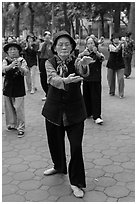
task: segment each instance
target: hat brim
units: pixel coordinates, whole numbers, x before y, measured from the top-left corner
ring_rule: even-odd
[[[76,44],[75,40],[68,34],[64,33],[65,34],[62,34],[56,37],[54,41],[52,46],[51,47],[52,52],[55,54],[56,54],[56,51],[54,50],[56,45],[59,38],[64,37],[68,38],[69,39],[71,44],[72,44],[72,49],[71,53],[75,50]]]
[[[16,43],[9,43],[5,45],[3,49],[5,53],[6,52],[7,54],[8,49],[11,47],[16,47],[19,51],[20,53],[22,50],[22,49],[20,45]]]

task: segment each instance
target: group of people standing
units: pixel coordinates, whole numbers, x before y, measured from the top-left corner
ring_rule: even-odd
[[[84,165],[82,149],[82,143],[84,131],[84,122],[86,118],[92,116],[96,124],[102,124],[103,120],[101,114],[101,69],[102,63],[105,58],[103,54],[99,50],[99,45],[102,41],[96,39],[94,35],[88,36],[86,40],[86,47],[82,53],[75,52],[76,42],[67,31],[61,31],[55,34],[53,38],[53,42],[50,41],[51,35],[47,30],[44,34],[45,40],[38,49],[32,46],[33,36],[28,36],[25,51],[24,58],[20,56],[22,50],[20,45],[16,43],[9,43],[4,46],[4,50],[7,54],[6,58],[3,61],[3,66],[4,82],[3,93],[5,101],[5,108],[6,123],[8,130],[17,129],[19,138],[24,135],[25,123],[23,120],[24,116],[24,95],[25,97],[24,77],[29,71],[28,66],[31,70],[31,76],[34,75],[36,67],[36,59],[31,61],[31,55],[36,54],[37,50],[39,52],[39,64],[41,84],[43,89],[45,92],[46,100],[42,110],[42,115],[44,116],[48,142],[50,152],[53,163],[53,167],[44,171],[44,175],[48,176],[58,173],[65,174],[69,173],[70,186],[75,197],[83,197],[86,185]],[[122,47],[124,43],[117,40],[117,36],[113,36],[109,49],[110,53],[107,65],[108,69],[108,78],[110,94],[115,94],[115,88],[114,84],[115,74],[117,72],[119,87],[119,93],[120,97],[124,96],[124,66]],[[71,156],[69,164],[67,169],[65,149],[65,131],[67,134],[70,145],[70,154]],[[35,81],[31,85],[31,93],[35,93]],[[81,92],[81,83],[83,83],[83,96]]]

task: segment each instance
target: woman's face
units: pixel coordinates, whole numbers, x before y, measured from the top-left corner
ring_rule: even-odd
[[[119,44],[119,38],[114,38],[113,41],[115,44]]]
[[[15,58],[19,57],[19,50],[15,47],[9,47],[8,51],[7,52],[10,58]]]
[[[89,50],[93,50],[93,47],[95,47],[95,44],[93,39],[91,38],[90,37],[87,41],[87,47]]]
[[[28,37],[28,43],[32,43],[33,42],[33,38],[32,37]]]
[[[72,50],[72,46],[69,39],[65,37],[62,37],[58,39],[57,42],[57,43],[55,47],[55,51],[56,51],[58,56],[63,59],[68,57],[70,54]]]

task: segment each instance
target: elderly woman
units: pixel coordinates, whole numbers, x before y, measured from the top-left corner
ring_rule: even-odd
[[[5,115],[7,130],[9,131],[13,130],[17,130],[18,132],[18,137],[20,138],[24,136],[25,127],[25,123],[24,102],[24,97],[26,94],[25,92],[24,75],[26,75],[28,71],[27,66],[25,59],[20,56],[20,54],[22,50],[21,46],[14,41],[5,45],[3,49],[7,56],[3,59],[2,68],[2,72],[4,75],[4,81],[3,90],[5,109]]]
[[[51,157],[54,165],[53,168],[49,169],[44,172],[45,175],[51,175],[57,173],[61,173],[66,174],[67,170],[65,150],[65,143],[64,139],[66,130],[70,145],[70,149],[71,157],[68,170],[70,182],[73,193],[76,197],[83,197],[84,193],[82,189],[86,187],[85,178],[85,173],[82,152],[82,143],[84,127],[84,121],[86,118],[86,112],[80,86],[83,79],[84,78],[80,76],[86,76],[88,73],[86,64],[89,61],[83,60],[77,62],[73,55],[71,53],[75,50],[76,44],[72,37],[65,31],[61,31],[56,33],[53,40],[53,44],[51,48],[54,54],[53,58],[47,60],[45,65],[47,72],[47,79],[49,87],[47,98],[42,113],[45,118],[48,141]]]

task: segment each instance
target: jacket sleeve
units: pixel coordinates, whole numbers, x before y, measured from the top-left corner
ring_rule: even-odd
[[[47,83],[50,84],[56,88],[65,90],[65,84],[62,77],[58,75],[56,70],[54,68],[52,64],[47,60],[45,63],[45,65],[47,73]]]

